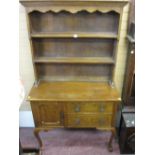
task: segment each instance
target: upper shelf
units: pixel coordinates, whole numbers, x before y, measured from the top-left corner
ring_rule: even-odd
[[[88,33],[84,32],[79,33],[78,31],[78,33],[74,32],[61,32],[59,33],[31,33],[31,37],[34,38],[104,38],[117,39],[117,34],[113,33],[106,33],[100,32],[102,33],[95,33],[97,32],[93,33],[92,32]]]
[[[100,37],[100,36],[104,36],[107,38],[115,37],[118,32],[119,18],[120,18],[119,14],[118,14],[114,12],[102,13],[98,11],[96,11],[92,13],[90,13],[84,10],[79,12],[75,14],[73,14],[67,11],[63,10],[63,11],[56,13],[52,11],[47,12],[45,13],[41,13],[37,11],[35,11],[29,14],[30,23],[30,27],[32,35],[39,35],[43,36],[45,35],[51,37],[59,37],[59,35],[63,35],[65,37],[73,37],[73,34],[76,38],[79,32],[79,36],[83,37],[88,35],[88,37],[91,36],[89,37],[96,35]]]

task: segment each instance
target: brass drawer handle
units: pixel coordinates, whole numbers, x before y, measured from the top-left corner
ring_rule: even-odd
[[[80,118],[77,118],[75,121],[76,126],[77,125],[80,125]]]
[[[102,104],[100,107],[100,112],[104,112],[104,106]]]
[[[73,38],[78,38],[78,34],[73,34]]]
[[[75,112],[80,112],[80,105],[76,105],[75,110]]]

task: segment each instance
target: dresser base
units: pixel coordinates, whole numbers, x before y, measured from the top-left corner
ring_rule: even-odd
[[[73,128],[78,129],[91,128],[95,128],[102,131],[110,131],[111,135],[109,139],[107,147],[109,151],[113,151],[112,142],[115,136],[115,127],[116,117],[118,105],[121,99],[116,89],[112,87],[106,83],[100,83],[78,82],[42,82],[37,87],[33,87],[29,95],[29,99],[31,106],[32,111],[36,129],[35,127],[34,133],[39,143],[40,149],[42,151],[43,147],[42,141],[39,135],[39,131],[46,131],[51,130],[55,128]]]

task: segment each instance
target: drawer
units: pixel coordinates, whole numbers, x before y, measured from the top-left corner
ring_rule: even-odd
[[[98,127],[102,127],[106,128],[111,127],[112,121],[112,115],[108,114],[101,114],[103,115],[99,114],[98,115],[96,114],[97,115],[83,114],[84,115],[80,114],[67,114],[69,115],[65,115],[65,126],[68,127],[78,128],[79,127],[93,127],[91,128]]]
[[[110,113],[110,115],[113,111],[113,102],[69,102],[65,104],[65,112],[70,113]]]

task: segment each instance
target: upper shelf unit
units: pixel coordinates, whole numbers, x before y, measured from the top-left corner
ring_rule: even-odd
[[[29,26],[29,31],[32,49],[33,61],[36,83],[39,83],[40,80],[51,81],[65,81],[108,82],[112,83],[115,77],[116,59],[118,47],[119,46],[118,41],[120,34],[120,26],[122,23],[122,18],[123,8],[127,3],[128,0],[20,0],[23,5],[26,6],[27,17]]]
[[[98,11],[96,11],[92,13],[90,13],[86,11],[81,11],[74,14],[66,11],[61,11],[57,13],[50,11],[43,13],[42,13],[38,11],[34,11],[30,13],[29,14],[31,29],[31,36],[35,38],[41,38],[45,37],[49,38],[55,37],[84,37],[88,38],[90,37],[113,38],[117,38],[119,21],[119,14],[113,11],[106,13],[102,13]]]

